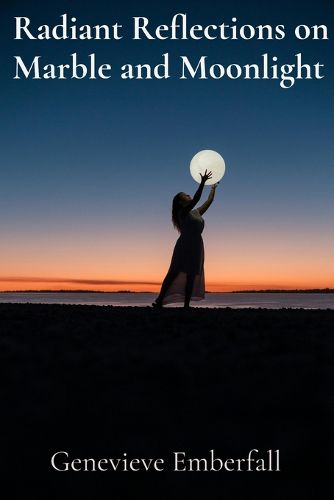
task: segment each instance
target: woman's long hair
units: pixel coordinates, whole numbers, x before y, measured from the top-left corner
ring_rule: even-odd
[[[176,231],[181,232],[180,226],[179,215],[181,206],[180,203],[180,197],[182,194],[182,192],[181,192],[174,196],[172,204],[172,220],[174,227],[178,230]]]

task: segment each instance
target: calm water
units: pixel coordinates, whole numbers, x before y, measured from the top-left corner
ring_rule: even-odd
[[[334,294],[307,293],[211,293],[206,295],[206,299],[200,302],[193,302],[192,306],[199,307],[261,308],[276,309],[283,308],[330,309],[334,309]],[[98,305],[131,306],[150,306],[157,294],[147,293],[138,293],[134,294],[120,293],[70,293],[62,292],[40,293],[4,293],[0,293],[0,303],[45,303]]]

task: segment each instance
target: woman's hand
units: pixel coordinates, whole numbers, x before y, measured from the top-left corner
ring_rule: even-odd
[[[211,190],[214,191],[215,191],[215,190],[217,187],[219,183],[218,181],[217,183],[216,183],[211,186]]]
[[[201,172],[200,174],[201,178],[201,183],[205,184],[206,181],[212,178],[212,173],[211,171],[207,172],[207,168],[202,176]]]

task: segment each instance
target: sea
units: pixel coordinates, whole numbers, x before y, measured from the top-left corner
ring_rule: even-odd
[[[258,293],[249,293],[245,292],[237,293],[222,293],[207,293],[205,300],[190,303],[193,307],[206,308],[254,308],[277,309],[285,308],[296,309],[334,309],[334,293],[268,293],[264,292]],[[119,292],[115,293],[101,292],[0,292],[0,303],[23,303],[46,304],[64,304],[110,306],[146,307],[151,306],[157,295],[153,293],[123,293]],[[173,307],[181,307],[182,303],[166,305],[166,308]]]

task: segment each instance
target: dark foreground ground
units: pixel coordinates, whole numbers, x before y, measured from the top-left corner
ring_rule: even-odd
[[[2,414],[5,418],[1,430],[3,460],[1,489],[10,488],[1,499],[49,498],[56,492],[59,498],[124,499],[170,498],[175,499],[256,498],[264,488],[268,498],[331,498],[334,465],[331,430],[333,423],[333,385],[334,311],[197,309],[186,311],[181,309],[155,310],[148,308],[135,308],[58,305],[0,304],[0,351],[3,376]],[[281,472],[172,472],[172,455],[174,451],[185,451],[189,457],[207,458],[212,448],[223,459],[245,457],[253,447],[264,453],[267,449],[280,450]],[[50,459],[56,451],[67,451],[70,458],[120,458],[124,452],[135,458],[165,458],[167,472],[58,472],[52,469]],[[319,492],[329,487],[329,496]]]

